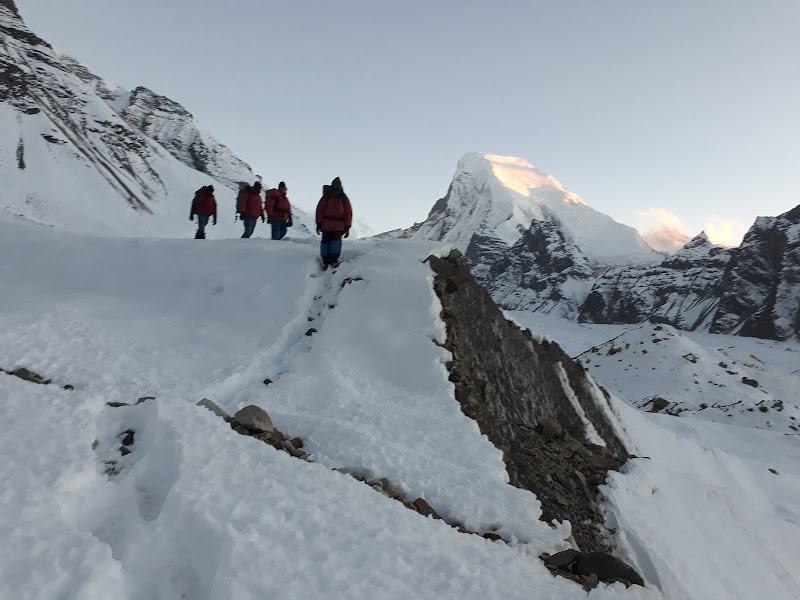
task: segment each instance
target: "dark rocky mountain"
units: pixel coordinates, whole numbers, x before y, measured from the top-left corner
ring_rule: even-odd
[[[466,250],[465,255],[477,280],[485,287],[492,290],[494,297],[502,300],[502,307],[509,310],[523,310],[542,311],[569,318],[576,314],[583,299],[595,280],[593,269],[585,255],[577,248],[566,240],[562,231],[555,222],[533,220],[517,241],[509,247],[496,239],[478,234],[473,235]]]
[[[712,244],[702,232],[680,250],[657,265],[648,267],[612,268],[599,275],[580,309],[579,320],[583,322],[632,324],[650,320],[668,323],[680,329],[696,329],[708,324],[718,303],[722,277],[730,258],[730,250]]]
[[[616,323],[664,322],[681,329],[733,334],[778,340],[797,339],[800,334],[800,206],[777,217],[758,217],[739,247],[727,249],[711,245],[703,233],[690,241],[684,248],[655,267],[631,267],[608,270],[599,278],[581,307],[579,318],[583,322]]]

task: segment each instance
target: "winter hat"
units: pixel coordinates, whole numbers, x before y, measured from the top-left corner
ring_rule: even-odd
[[[335,177],[337,178],[334,178],[331,184],[331,188],[335,189],[336,190],[343,190],[341,181],[339,177]]]
[[[278,189],[283,190],[287,189],[286,188],[286,186],[285,182],[281,181],[278,186]]]
[[[261,190],[261,182],[259,181],[257,181],[253,184],[252,189],[257,192]]]
[[[214,189],[212,185],[208,185],[207,187],[207,191],[209,194],[213,194],[214,190]]]

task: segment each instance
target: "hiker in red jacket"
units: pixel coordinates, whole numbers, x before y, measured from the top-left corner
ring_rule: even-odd
[[[324,270],[330,266],[337,267],[339,263],[339,257],[341,252],[342,238],[348,237],[350,228],[352,224],[352,210],[350,202],[343,190],[340,179],[336,177],[329,186],[323,186],[323,195],[316,208],[316,233],[322,234],[321,245],[321,254]]]
[[[264,223],[265,217],[262,202],[260,195],[261,187],[261,183],[257,181],[250,187],[246,187],[240,191],[237,201],[237,210],[244,224],[244,232],[241,238],[250,238],[254,231],[259,216]]]
[[[194,222],[194,215],[196,214],[198,218],[198,226],[195,239],[205,239],[205,228],[210,217],[213,217],[213,225],[217,224],[217,204],[213,194],[214,190],[212,185],[202,187],[196,191],[191,207],[190,220]]]
[[[287,188],[285,182],[280,182],[277,189],[273,188],[267,191],[266,196],[265,207],[268,221],[271,225],[271,236],[272,240],[280,240],[287,234],[287,228],[292,226],[292,216],[290,203],[286,194]]]

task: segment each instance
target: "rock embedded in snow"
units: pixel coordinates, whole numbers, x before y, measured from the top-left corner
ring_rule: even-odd
[[[46,379],[42,376],[24,367],[19,367],[9,372],[9,374],[20,378],[26,381],[38,384],[42,384],[46,385],[52,382],[50,379]]]
[[[414,509],[418,512],[424,516],[430,516],[436,519],[440,519],[440,517],[435,510],[431,507],[427,501],[420,497],[416,499],[411,503]]]
[[[590,576],[594,573],[600,581],[608,582],[617,581],[644,586],[644,582],[642,578],[636,571],[619,559],[607,553],[601,552],[590,552],[576,557],[572,572],[580,576]]]
[[[233,418],[236,424],[252,432],[272,432],[275,428],[267,412],[263,409],[255,405],[249,405],[236,412]]]

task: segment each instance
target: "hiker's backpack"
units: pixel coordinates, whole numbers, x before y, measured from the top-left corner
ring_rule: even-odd
[[[245,208],[244,203],[244,198],[251,190],[250,186],[246,183],[239,183],[239,191],[236,198],[236,218],[240,217]]]

